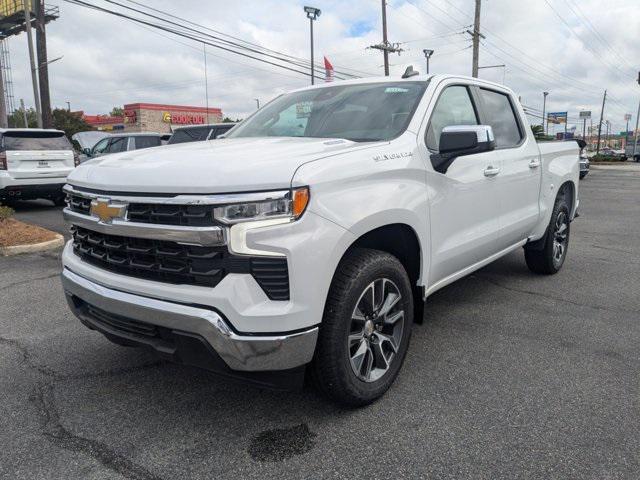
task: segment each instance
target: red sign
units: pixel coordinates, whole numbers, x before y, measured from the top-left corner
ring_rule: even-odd
[[[130,124],[136,123],[137,118],[136,111],[134,110],[125,110],[124,113],[124,123],[132,123]]]

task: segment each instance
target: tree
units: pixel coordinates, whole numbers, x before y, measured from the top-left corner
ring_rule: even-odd
[[[110,114],[112,116],[117,116],[119,117],[124,116],[124,111],[122,107],[116,107],[114,106],[111,111]]]
[[[542,125],[531,125],[531,129],[533,133],[535,138],[539,138],[544,137],[544,129]]]
[[[238,119],[234,120],[232,118],[228,117],[224,117],[222,121],[222,123],[238,123],[242,121],[242,119]]]
[[[21,109],[16,109],[8,118],[8,126],[11,128],[25,128],[23,110]],[[35,109],[29,107],[26,111],[27,116],[28,128],[37,128],[37,118]]]
[[[76,133],[80,132],[94,130],[81,116],[79,112],[70,112],[65,109],[54,109],[52,113],[54,128],[65,131],[66,136],[70,139]]]

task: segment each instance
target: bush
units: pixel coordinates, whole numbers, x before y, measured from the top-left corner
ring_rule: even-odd
[[[621,157],[617,156],[598,154],[596,154],[590,158],[591,163],[592,162],[620,162],[624,160]]]
[[[4,205],[0,204],[0,223],[9,218],[12,217],[15,212],[13,209],[7,206],[2,206]]]

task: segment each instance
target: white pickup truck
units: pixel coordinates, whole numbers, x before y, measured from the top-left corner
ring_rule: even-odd
[[[521,247],[530,270],[544,275],[558,272],[566,259],[570,226],[578,208],[579,147],[571,141],[537,145],[515,93],[502,86],[466,76],[408,76],[359,79],[301,89],[278,97],[234,129],[225,139],[115,154],[83,164],[68,177],[66,218],[74,234],[64,250],[62,281],[69,305],[82,322],[119,344],[149,346],[168,359],[279,388],[299,383],[307,373],[323,393],[344,404],[363,405],[378,398],[391,386],[406,356],[413,322],[421,321],[423,301],[438,289]]]

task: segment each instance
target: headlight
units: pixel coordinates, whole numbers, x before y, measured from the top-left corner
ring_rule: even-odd
[[[303,187],[290,190],[271,192],[264,192],[263,197],[259,200],[255,200],[230,204],[214,208],[214,217],[219,221],[228,224],[232,224],[243,222],[265,220],[280,218],[294,220],[298,219],[304,212],[309,200],[309,191],[308,187]],[[253,199],[255,194],[250,194]]]

